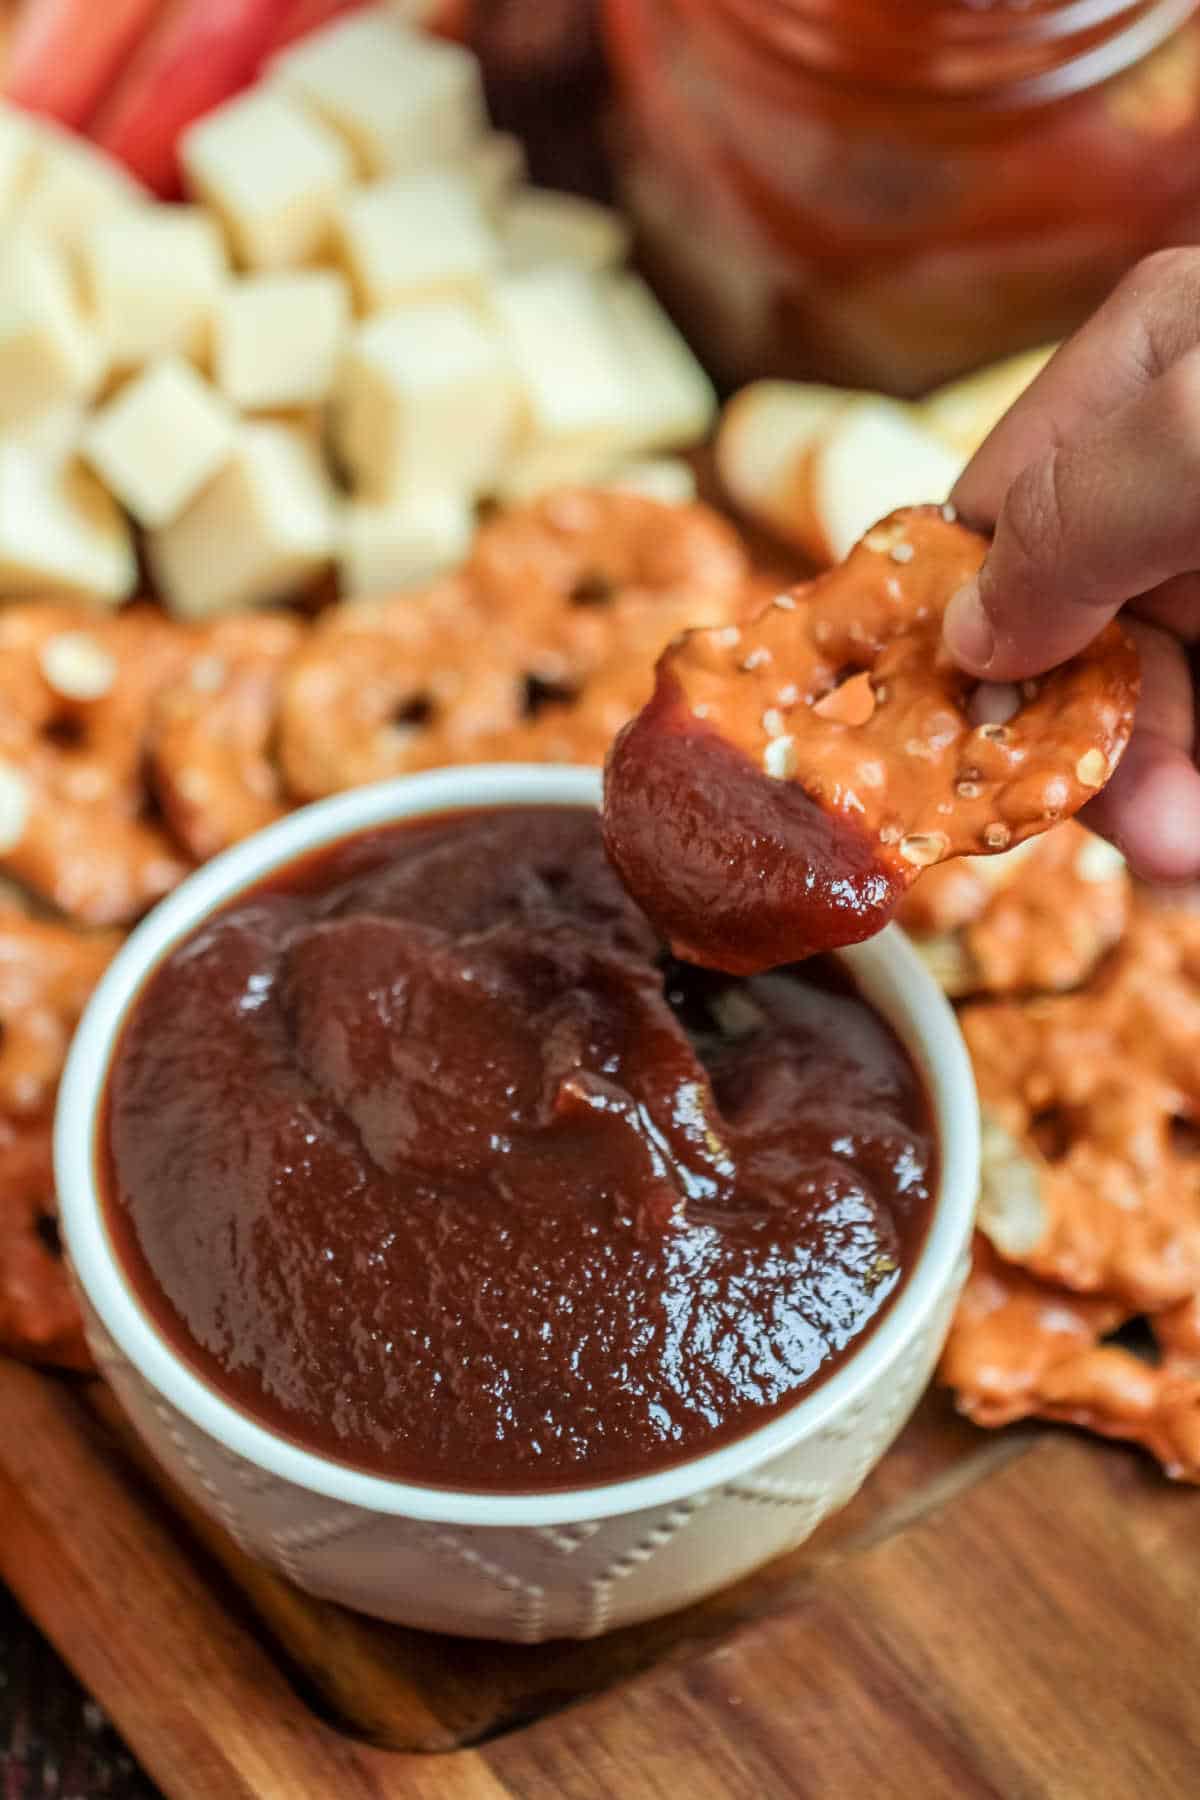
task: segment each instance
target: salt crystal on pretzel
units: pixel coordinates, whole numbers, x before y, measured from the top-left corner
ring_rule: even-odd
[[[0,1128],[0,1349],[27,1360],[88,1372],[92,1367],[77,1303],[70,1287],[57,1240],[50,1130],[46,1125]]]
[[[179,680],[159,697],[154,710],[149,749],[151,778],[166,820],[179,841],[200,862],[281,817],[288,807],[273,753],[284,670],[305,639],[302,622],[285,614],[258,614],[221,619],[190,634],[191,657]]]
[[[1078,1426],[1108,1437],[1139,1443],[1151,1451],[1173,1478],[1200,1483],[1200,1366],[1170,1346],[1173,1328],[1194,1352],[1194,1301],[1150,1320],[1161,1353],[1157,1365],[1103,1340],[1128,1320],[1131,1309],[1107,1295],[1081,1296],[1036,1278],[998,1258],[982,1237],[977,1235],[972,1268],[941,1358],[939,1380],[955,1389],[958,1409],[981,1426],[999,1426],[1032,1417]]]
[[[16,911],[0,912],[0,1111],[9,1121],[48,1116],[72,1032],[94,985],[121,941],[118,932],[85,933],[64,924],[30,918]]]
[[[895,916],[946,993],[953,997],[1065,991],[1080,985],[1122,934],[1129,914],[1131,881],[1121,853],[1071,820],[1001,855],[958,859],[930,869],[904,896]]]
[[[79,607],[48,604],[14,604],[0,613],[0,870],[20,881],[51,906],[85,923],[105,925],[132,921],[180,880],[188,867],[168,835],[151,817],[143,770],[150,716],[157,695],[186,663],[186,642],[179,630],[147,607],[101,618]]]
[[[653,699],[618,739],[608,762],[605,799],[605,842],[626,884],[681,956],[745,973],[869,936],[880,928],[920,871],[949,857],[1005,850],[1075,812],[1105,784],[1130,736],[1138,687],[1137,651],[1119,624],[1111,624],[1073,661],[1024,686],[1009,722],[973,724],[968,707],[977,685],[953,664],[941,644],[941,618],[951,597],[980,568],[988,543],[938,507],[900,511],[870,530],[843,565],[814,580],[802,597],[784,593],[751,625],[690,633],[663,654]],[[847,711],[837,697],[844,683],[854,701]]]
[[[1200,987],[1200,916],[1167,916],[1139,906],[1127,936],[1083,990],[1069,995],[967,1005],[959,1014],[985,1111],[980,1225],[1000,1255],[1079,1293],[1104,1293],[1135,1310],[1161,1310],[1200,1290]]]

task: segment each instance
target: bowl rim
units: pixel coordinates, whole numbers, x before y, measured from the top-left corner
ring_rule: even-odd
[[[979,1113],[971,1067],[952,1009],[903,934],[893,925],[868,942],[839,953],[869,992],[879,980],[893,988],[891,999],[870,996],[898,1033],[923,1076],[935,1116],[940,1154],[939,1183],[926,1241],[901,1293],[862,1345],[820,1387],[733,1442],[648,1475],[541,1493],[486,1493],[419,1485],[368,1473],[308,1450],[254,1419],[184,1363],[142,1308],[109,1239],[99,1199],[94,1150],[99,1108],[115,1039],[150,970],[206,915],[277,869],[344,836],[423,815],[525,805],[598,805],[601,793],[600,770],[575,766],[514,764],[459,767],[402,777],[358,788],[302,808],[224,852],[192,874],[140,922],[99,981],[76,1030],[60,1087],[53,1136],[62,1237],[75,1277],[107,1334],[151,1388],[227,1452],[300,1489],[371,1512],[442,1524],[545,1528],[660,1507],[727,1485],[828,1427],[883,1377],[933,1313],[955,1276],[972,1224],[979,1169]]]

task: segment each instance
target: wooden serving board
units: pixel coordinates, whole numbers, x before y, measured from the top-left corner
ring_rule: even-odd
[[[590,1643],[521,1648],[433,1637],[367,1621],[306,1597],[248,1562],[219,1531],[173,1506],[139,1466],[107,1392],[0,1362],[0,1573],[98,1700],[170,1800],[506,1800],[664,1800],[751,1796],[1065,1796],[1099,1800],[1200,1793],[1200,1494],[1170,1485],[1138,1454],[1059,1433],[1023,1429],[987,1437],[956,1419],[945,1396],[932,1393],[861,1495],[806,1546],[710,1601],[670,1619]]]

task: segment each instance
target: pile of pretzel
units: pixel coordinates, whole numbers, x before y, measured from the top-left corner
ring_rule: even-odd
[[[485,524],[463,569],[421,593],[352,603],[313,618],[279,611],[186,626],[146,604],[109,617],[38,603],[0,611],[0,1172],[0,1346],[33,1359],[86,1369],[88,1357],[56,1244],[48,1127],[66,1046],[88,994],[127,928],[195,865],[302,802],[371,780],[445,764],[487,761],[600,761],[615,733],[651,694],[655,656],[683,626],[741,627],[769,594],[732,527],[702,506],[666,506],[633,494],[569,489]],[[904,922],[958,1008],[985,1107],[983,1197],[974,1266],[941,1366],[963,1412],[985,1426],[1036,1415],[1145,1444],[1173,1475],[1200,1481],[1200,916],[1135,892],[1119,855],[1071,822],[998,857],[966,857],[926,869],[904,901]]]
[[[984,1119],[982,1189],[972,1271],[944,1353],[941,1374],[965,1415],[988,1427],[1030,1417],[1064,1422],[1145,1445],[1173,1477],[1200,1482],[1200,914],[1135,889],[1116,851],[1071,822],[1001,858],[964,860],[929,871],[905,899],[903,917],[931,969],[954,999],[976,1073]]]
[[[50,1147],[53,1102],[70,1035],[91,990],[128,928],[196,865],[301,803],[372,780],[446,764],[491,761],[600,761],[612,736],[649,696],[657,652],[686,624],[730,624],[763,602],[738,534],[706,507],[667,505],[620,491],[566,490],[485,524],[463,569],[426,591],[344,604],[312,619],[281,610],[186,626],[146,603],[112,615],[45,603],[9,604],[0,614],[0,1348],[37,1360],[86,1369],[89,1358],[57,1245]]]

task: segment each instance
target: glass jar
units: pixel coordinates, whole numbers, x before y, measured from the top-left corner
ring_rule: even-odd
[[[1200,25],[1193,0],[605,0],[607,38],[618,90],[617,145],[626,199],[641,225],[651,272],[718,377],[731,382],[766,373],[825,379],[910,395],[994,357],[1058,337],[1079,323],[1138,255],[1163,244],[1189,241],[1200,221]]]

